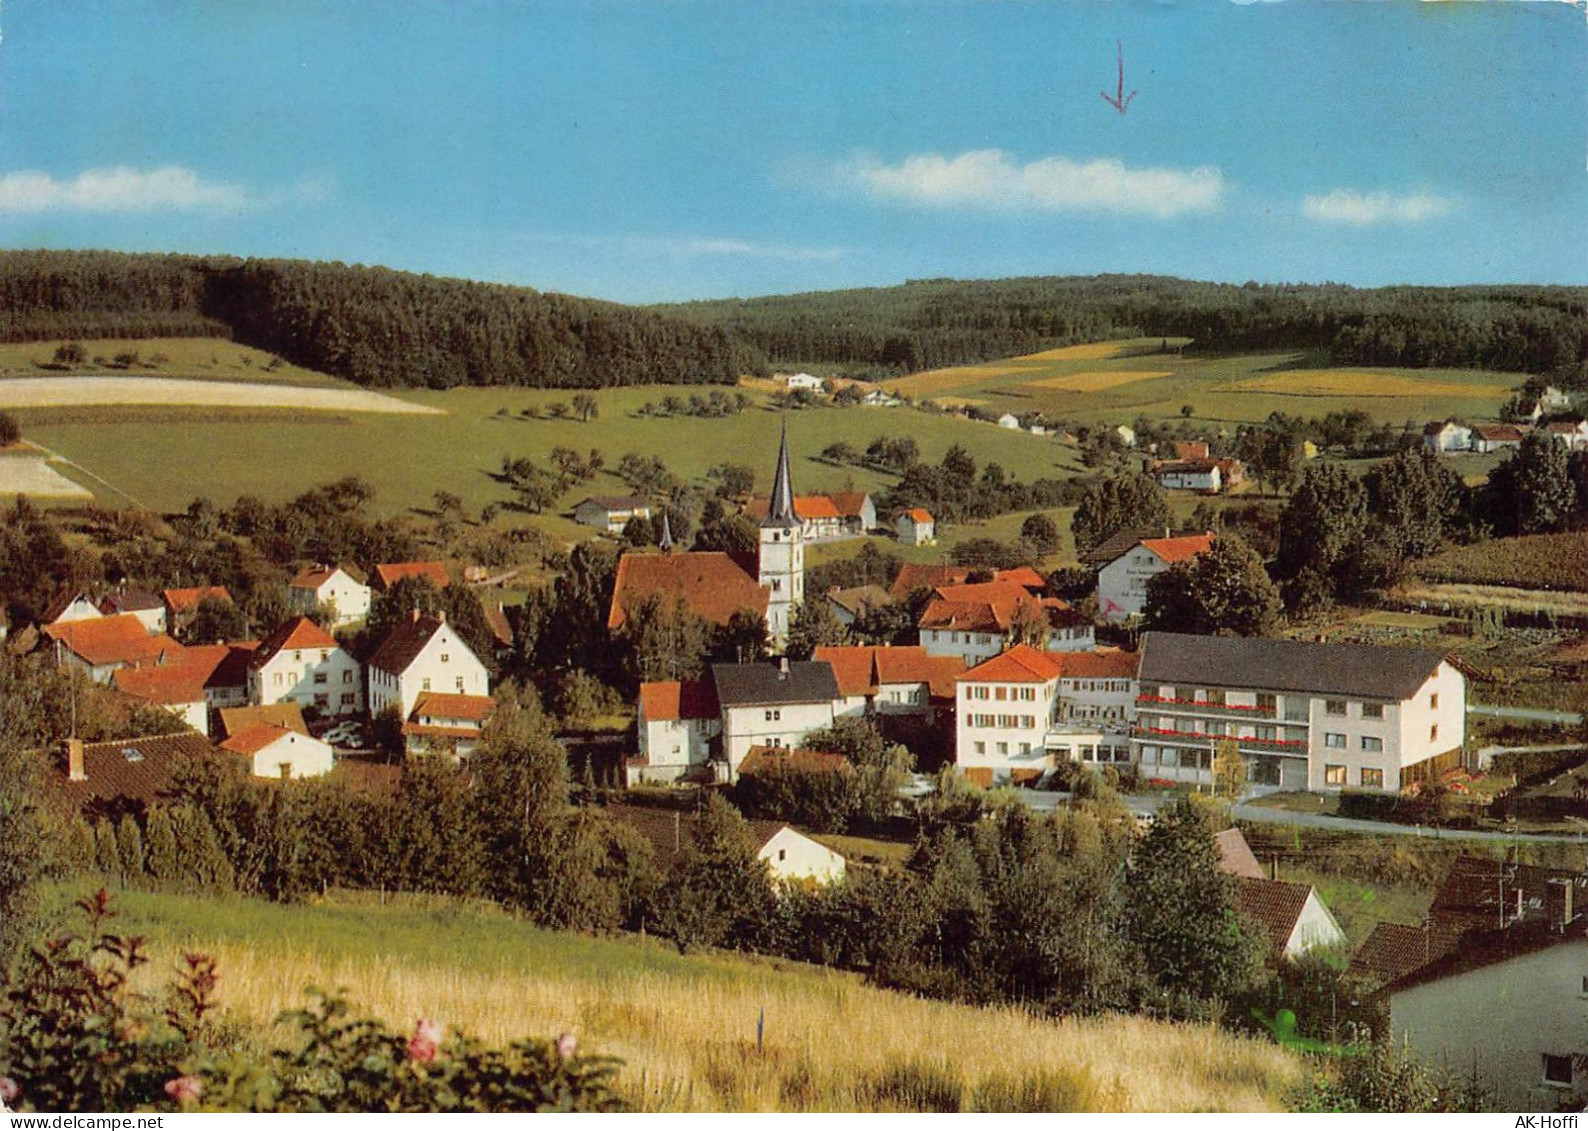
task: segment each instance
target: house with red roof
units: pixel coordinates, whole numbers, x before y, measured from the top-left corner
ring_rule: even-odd
[[[200,603],[209,598],[233,604],[233,599],[225,586],[200,586],[194,587],[168,589],[163,592],[162,597],[166,610],[166,624],[169,631],[181,632],[191,623]]]
[[[910,508],[901,512],[895,519],[895,531],[899,541],[905,545],[916,546],[936,544],[935,519],[929,511],[923,508]]]
[[[106,594],[100,601],[98,607],[100,614],[107,616],[129,614],[136,615],[150,633],[160,633],[168,630],[167,610],[163,598],[149,591],[123,584]]]
[[[835,717],[855,717],[871,715],[906,715],[929,716],[937,704],[952,709],[956,679],[966,668],[960,656],[935,656],[918,646],[853,645],[816,647],[813,659],[831,664],[841,700],[834,706]]]
[[[688,780],[715,780],[715,774],[709,764],[721,733],[721,712],[713,682],[706,680],[644,682],[640,687],[638,706],[638,755],[629,759],[625,769],[626,785],[667,784]]]
[[[972,576],[987,573],[977,567],[905,562],[887,590],[894,600],[907,600],[919,590],[932,590],[947,586],[957,586],[969,583]],[[1010,569],[993,571],[990,580],[997,582],[1013,582],[1039,596],[1049,595],[1046,579],[1029,565]]]
[[[220,743],[220,748],[248,758],[250,773],[257,777],[283,779],[321,776],[330,773],[334,765],[334,750],[329,744],[292,729],[270,723],[260,722],[243,730]]]
[[[1127,762],[1130,756],[1130,729],[1134,714],[1137,654],[1104,648],[1089,652],[1054,652],[1018,644],[957,676],[955,761],[962,773],[983,785],[997,782],[1030,783],[1066,760],[1098,763]]]
[[[69,590],[58,595],[46,609],[40,619],[40,624],[45,626],[89,619],[96,619],[106,614],[81,590]]]
[[[917,620],[918,642],[932,656],[958,656],[971,667],[1001,652],[1012,643],[1023,640],[1051,651],[1089,650],[1095,644],[1095,627],[1063,600],[1039,594],[1015,579],[939,586]]]
[[[205,692],[206,673],[202,664],[180,663],[119,669],[113,673],[111,683],[114,689],[136,699],[164,708],[183,720],[190,728],[207,737],[209,733],[209,712]]]
[[[846,515],[841,511],[835,499],[827,495],[796,495],[793,499],[794,514],[800,524],[805,540],[832,539],[856,533]],[[743,514],[752,521],[758,523],[766,518],[770,510],[771,499],[767,497],[754,497],[747,501]]]
[[[150,634],[136,615],[125,614],[59,622],[45,625],[43,633],[59,665],[83,670],[96,682],[108,684],[118,669],[161,663],[175,663],[184,651],[183,645],[165,634]]]
[[[394,706],[405,723],[415,723],[413,715],[423,693],[440,692],[462,697],[485,698],[489,696],[489,672],[441,612],[424,614],[416,610],[394,627],[369,660],[369,709],[372,717]]]
[[[494,712],[496,702],[489,696],[427,691],[420,693],[411,714],[401,728],[408,754],[441,753],[455,759],[464,758],[473,753],[486,723]]]
[[[1148,580],[1158,574],[1211,549],[1215,535],[1209,532],[1200,534],[1135,540],[1129,548],[1101,567],[1098,576],[1098,613],[1107,621],[1118,623],[1142,616],[1146,606]]]
[[[1266,944],[1268,961],[1274,964],[1297,959],[1315,950],[1344,951],[1350,941],[1312,885],[1264,878],[1241,877],[1236,888],[1236,908],[1238,916],[1260,931],[1260,937]]]
[[[300,616],[283,623],[263,640],[249,658],[249,701],[258,706],[290,701],[307,711],[312,708],[322,717],[357,714],[364,709],[362,667],[331,635],[309,618]]]
[[[369,582],[375,591],[384,592],[401,580],[413,577],[424,577],[438,588],[445,588],[451,583],[445,562],[435,561],[387,563],[378,564]]]
[[[372,593],[365,575],[349,566],[313,564],[299,571],[288,584],[289,600],[296,611],[306,616],[313,616],[318,610],[329,607],[335,611],[330,627],[341,627],[367,618]]]

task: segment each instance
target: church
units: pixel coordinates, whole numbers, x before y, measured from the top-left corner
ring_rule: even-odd
[[[754,562],[723,552],[671,552],[665,543],[662,554],[625,554],[620,558],[608,621],[608,630],[621,630],[631,610],[655,595],[668,602],[678,601],[714,625],[726,626],[735,614],[745,610],[764,617],[772,650],[781,651],[786,645],[793,610],[804,598],[804,532],[795,510],[785,422],[781,438],[772,491],[765,517],[760,520],[757,552]]]

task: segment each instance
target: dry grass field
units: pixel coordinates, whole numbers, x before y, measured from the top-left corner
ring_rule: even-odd
[[[21,495],[40,498],[84,499],[92,497],[92,492],[58,472],[44,456],[24,453],[0,455],[0,496]]]
[[[1502,401],[1510,392],[1510,385],[1467,383],[1432,380],[1410,373],[1386,370],[1338,369],[1311,370],[1300,369],[1253,377],[1234,383],[1230,389],[1296,396],[1317,396],[1408,397],[1487,397]]]
[[[1007,364],[976,365],[924,371],[885,381],[885,386],[895,393],[916,398],[927,397],[990,379],[1022,374],[1028,371],[1028,366],[1011,362]],[[1017,362],[1025,359],[1013,359]]]
[[[0,409],[40,409],[89,406],[174,405],[208,408],[299,408],[323,411],[410,414],[440,414],[443,410],[352,387],[334,388],[129,375],[112,377],[88,376],[26,377],[0,381]]]
[[[444,906],[294,906],[129,892],[117,898],[129,913],[120,926],[152,937],[156,971],[170,970],[180,946],[199,947],[218,958],[222,1006],[259,1024],[302,1002],[305,985],[345,989],[356,1006],[406,1030],[421,1016],[493,1041],[573,1031],[584,1048],[623,1058],[619,1089],[629,1103],[646,1111],[800,1111],[1085,1110],[1100,1111],[1275,1110],[1302,1075],[1302,1064],[1278,1047],[1199,1025],[1173,1025],[1126,1017],[1054,1022],[1011,1008],[984,1009],[913,998],[868,987],[856,977],[802,965],[723,955],[682,955],[654,940],[593,938],[534,929],[505,917]],[[757,1047],[757,1022],[764,1016],[764,1045]]]
[[[1076,392],[1097,392],[1142,381],[1172,376],[1172,372],[1167,370],[1148,371],[1132,370],[1084,371],[1034,380],[1026,383],[1031,387]]]

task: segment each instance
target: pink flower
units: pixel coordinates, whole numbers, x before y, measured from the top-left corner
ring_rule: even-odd
[[[564,1032],[556,1039],[555,1050],[560,1060],[567,1061],[575,1055],[577,1045],[576,1038],[571,1032]]]
[[[417,1022],[415,1032],[408,1044],[407,1050],[409,1058],[414,1061],[427,1064],[432,1062],[436,1059],[442,1034],[442,1028],[432,1020],[421,1019]]]
[[[164,1090],[169,1097],[181,1104],[185,1105],[197,1102],[202,1096],[204,1092],[204,1084],[200,1079],[190,1076],[182,1076],[169,1081],[164,1085]]]
[[[8,1076],[0,1076],[0,1105],[9,1105],[16,1100],[20,1093],[20,1088],[14,1079]]]

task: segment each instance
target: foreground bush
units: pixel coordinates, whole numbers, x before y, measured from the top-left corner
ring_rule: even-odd
[[[570,1033],[553,1040],[522,1040],[494,1049],[459,1033],[448,1039],[436,1023],[420,1019],[409,1036],[393,1031],[377,1020],[353,1017],[345,1000],[314,991],[315,1003],[279,1019],[294,1026],[298,1039],[261,1055],[215,1018],[216,963],[203,954],[185,954],[185,967],[161,1002],[132,988],[131,974],[147,962],[142,939],[113,934],[105,927],[114,914],[104,889],[79,904],[88,920],[88,933],[63,935],[38,946],[6,994],[0,1013],[0,1106],[23,1111],[197,1110],[271,1112],[458,1112],[613,1111],[623,1107],[609,1088],[618,1063],[610,1058],[579,1056]]]

